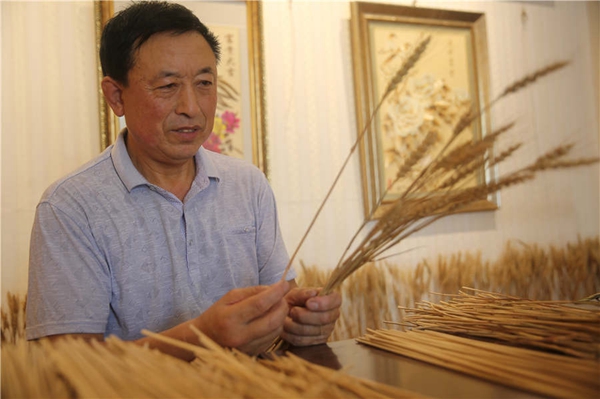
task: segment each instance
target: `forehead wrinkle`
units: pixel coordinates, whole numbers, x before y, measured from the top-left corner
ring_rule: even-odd
[[[196,72],[196,76],[207,73],[215,75],[216,74],[212,67],[211,66],[207,66],[207,67],[202,68]]]

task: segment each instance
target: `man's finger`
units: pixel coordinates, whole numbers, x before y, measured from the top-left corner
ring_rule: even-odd
[[[286,281],[280,281],[255,294],[244,299],[235,304],[239,309],[240,321],[244,323],[248,323],[257,318],[261,317],[271,309],[275,305],[282,300],[284,296],[289,289],[289,283]]]
[[[270,287],[267,286],[253,286],[249,287],[241,288],[232,290],[223,296],[223,300],[226,305],[232,305],[266,290]]]
[[[271,308],[270,308],[268,312],[254,319],[244,326],[245,334],[252,339],[258,339],[261,337],[268,335],[278,335],[282,332],[284,323],[287,316],[288,310],[287,304],[282,300],[281,300]]]
[[[310,336],[302,335],[298,335],[285,331],[280,335],[284,340],[295,346],[306,346],[320,344],[326,342],[329,336],[330,332],[325,332],[321,335]]]
[[[339,293],[333,293],[323,296],[317,296],[310,298],[306,300],[306,307],[310,310],[319,312],[332,310],[341,306],[341,297]]]
[[[331,310],[319,312],[314,312],[302,307],[294,307],[290,310],[289,315],[291,319],[298,323],[304,324],[315,325],[322,325],[334,323],[338,318],[340,314],[340,308],[335,308]]]

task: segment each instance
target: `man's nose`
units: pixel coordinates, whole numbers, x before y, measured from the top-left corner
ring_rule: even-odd
[[[186,85],[184,85],[180,91],[178,97],[175,113],[185,115],[190,118],[194,118],[196,116],[201,112],[197,95],[193,87]]]

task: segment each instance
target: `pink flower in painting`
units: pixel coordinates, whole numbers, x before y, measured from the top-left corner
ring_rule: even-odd
[[[220,137],[216,134],[212,133],[208,138],[203,144],[203,147],[208,150],[219,153],[221,153],[221,142],[222,144]]]
[[[239,126],[240,119],[236,117],[235,113],[229,111],[225,111],[221,116],[222,121],[224,122],[227,128],[226,129],[227,133],[233,133],[235,128],[236,130]]]

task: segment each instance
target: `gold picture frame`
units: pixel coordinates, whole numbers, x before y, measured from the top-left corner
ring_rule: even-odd
[[[269,164],[266,117],[266,92],[264,78],[262,1],[243,1],[213,2],[200,1],[185,2],[186,6],[194,11],[196,7],[210,6],[215,7],[231,7],[227,12],[218,12],[219,20],[214,23],[220,26],[228,26],[227,18],[232,14],[228,11],[233,7],[245,7],[245,32],[239,36],[247,38],[239,43],[241,56],[239,68],[247,64],[247,70],[242,71],[241,83],[243,87],[239,100],[243,109],[243,115],[247,117],[242,119],[243,131],[243,152],[248,154],[240,156],[251,161],[269,177]],[[100,142],[102,150],[111,145],[115,140],[121,128],[121,123],[104,100],[100,84],[102,77],[102,70],[98,58],[97,64],[100,125]],[[115,14],[115,0],[95,0],[96,53],[98,57],[101,33],[105,23]],[[240,28],[238,20],[236,25],[233,21],[231,29],[236,29]],[[202,22],[211,27],[211,21],[201,18]],[[229,46],[222,45],[226,53]]]
[[[390,184],[396,161],[411,149],[419,136],[427,134],[427,121],[444,120],[449,125],[452,118],[458,118],[460,109],[470,106],[481,109],[489,102],[488,90],[489,86],[485,14],[371,3],[353,2],[351,6],[351,30],[357,131],[367,130],[359,145],[365,217],[376,220],[386,209],[389,203],[402,192],[402,187]],[[431,36],[430,45],[405,78],[396,93],[389,95],[371,121],[370,119],[391,79],[399,69],[404,55],[409,53],[416,43],[425,36]],[[490,131],[490,118],[485,114],[468,128],[467,139],[479,139]],[[479,201],[461,212],[493,210],[498,208],[496,195]],[[494,171],[489,168],[482,168],[474,174],[471,184],[493,181]],[[417,174],[422,169],[416,168],[410,172]]]

